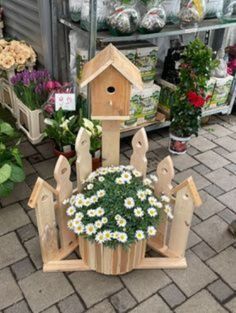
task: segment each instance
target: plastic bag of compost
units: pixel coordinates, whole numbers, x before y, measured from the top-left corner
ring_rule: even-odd
[[[107,29],[106,28],[106,16],[108,15],[109,7],[109,1],[107,0],[98,0],[97,3],[97,29],[98,31]],[[81,17],[81,28],[85,30],[89,31],[90,25],[90,14],[89,16],[90,1],[88,0],[82,0]]]
[[[204,19],[206,6],[205,4],[205,0],[182,0],[181,5],[181,9],[179,13],[180,25],[181,28],[195,27]]]

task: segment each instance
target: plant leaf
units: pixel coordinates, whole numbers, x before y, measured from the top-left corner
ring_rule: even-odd
[[[0,198],[3,197],[5,197],[9,195],[12,191],[14,187],[14,183],[8,180],[9,181],[7,181],[4,183],[0,185]]]
[[[4,122],[0,124],[0,131],[1,133],[6,135],[10,137],[13,137],[14,135],[14,130],[10,124]]]
[[[8,164],[4,164],[0,169],[0,184],[2,184],[8,180],[10,178],[12,170],[10,165]]]
[[[11,164],[12,171],[11,172],[10,180],[14,182],[22,182],[25,178],[25,174],[22,168],[13,164]]]

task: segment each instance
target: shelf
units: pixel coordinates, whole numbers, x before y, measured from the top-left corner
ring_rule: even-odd
[[[225,23],[221,22],[217,19],[209,19],[203,21],[199,27],[192,28],[186,29],[181,29],[177,27],[179,26],[173,25],[166,25],[159,33],[145,34],[136,33],[132,35],[128,36],[112,36],[109,32],[105,31],[101,32],[97,32],[97,40],[99,44],[112,42],[114,43],[117,42],[121,42],[140,41],[153,39],[162,37],[171,36],[181,35],[195,33],[205,31],[221,29],[228,28],[234,26],[236,26],[236,22],[229,23]],[[85,31],[81,29],[79,23],[75,23],[65,18],[60,18],[59,21],[64,25],[76,31],[81,34],[89,36],[89,32]]]
[[[220,113],[225,114],[229,114],[230,112],[230,106],[228,105],[224,105],[226,106],[221,106],[206,110],[202,112],[202,117],[204,117]]]

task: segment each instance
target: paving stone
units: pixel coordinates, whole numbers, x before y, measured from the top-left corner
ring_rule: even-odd
[[[11,205],[0,210],[0,235],[10,232],[29,223],[30,223],[30,221],[27,215],[24,211],[22,207],[17,203],[12,205]]]
[[[80,313],[84,311],[84,308],[80,300],[76,294],[74,294],[59,302],[58,305],[60,309],[61,313]]]
[[[218,148],[213,149],[213,151],[222,156],[225,157],[229,154],[229,151],[221,147],[216,147]]]
[[[179,305],[183,302],[184,302],[186,298],[184,294],[173,284],[171,284],[163,289],[159,292],[160,294],[165,300],[171,308],[175,307],[175,306]]]
[[[236,256],[236,250],[232,247],[230,247],[223,251],[219,254],[207,261],[207,264],[217,273],[222,277],[224,281],[228,283],[235,291],[236,289],[236,268],[235,264]]]
[[[149,150],[150,151],[154,150],[161,147],[161,143],[160,145],[159,140],[155,140],[148,138]]]
[[[236,152],[232,152],[232,153],[227,154],[225,157],[229,160],[234,163],[236,163]]]
[[[203,138],[204,136],[205,138],[210,140],[211,141],[217,138],[217,136],[213,135],[213,134],[208,132],[208,133],[203,134]]]
[[[202,164],[200,164],[195,166],[194,165],[193,169],[200,174],[204,176],[206,174],[212,171],[209,169],[209,168]]]
[[[11,266],[12,270],[14,273],[18,281],[28,276],[34,272],[35,272],[35,270],[29,258],[28,257],[24,259],[16,263],[15,263]]]
[[[187,153],[188,155],[193,156],[199,153],[199,150],[195,149],[195,148],[190,146],[189,148],[188,146]]]
[[[33,312],[37,313],[45,309],[68,296],[73,293],[73,289],[65,277],[62,273],[43,273],[42,271],[38,271],[27,277],[19,282],[19,284],[29,305]]]
[[[213,170],[215,170],[229,164],[229,161],[224,158],[218,154],[213,151],[210,150],[210,151],[205,152],[195,156],[196,159],[208,167]]]
[[[221,146],[225,149],[231,152],[236,151],[236,140],[231,138],[232,137],[227,136],[225,137],[219,138],[213,141],[218,145]]]
[[[152,151],[153,152],[155,156],[155,160],[160,161],[164,159],[165,157],[169,155],[169,153],[168,149],[165,148],[165,147],[161,147]],[[149,162],[149,155],[147,155],[148,159],[148,164]],[[157,167],[157,164],[156,165]],[[155,168],[154,169],[155,171]]]
[[[24,209],[26,211],[32,210],[28,205],[28,200],[30,199],[25,199],[21,201],[19,201],[19,203]]]
[[[190,142],[191,146],[195,147],[197,149],[202,152],[204,152],[211,149],[215,148],[217,146],[214,143],[207,139],[201,136],[193,138],[192,138]]]
[[[168,284],[170,283],[170,279],[168,277],[163,271],[159,270],[149,270],[141,271],[143,270],[138,270],[127,274],[123,276],[121,276],[121,278],[125,285],[131,293],[139,302],[145,299],[155,293],[160,289],[164,287]],[[144,281],[148,281],[148,284],[145,285],[145,289],[143,283]]]
[[[37,223],[35,211],[33,208],[32,210],[28,211],[28,214],[31,220],[36,227],[37,227]]]
[[[223,190],[214,184],[212,184],[208,186],[205,189],[205,191],[209,194],[214,197],[217,197],[223,193],[224,193],[224,190]]]
[[[209,269],[194,253],[189,250],[186,253],[188,267],[183,270],[175,269],[177,270],[166,270],[167,273],[181,290],[189,297],[191,296],[206,286],[217,278],[214,272]]]
[[[28,185],[24,182],[20,183],[15,184],[13,192],[8,197],[4,198],[3,197],[0,201],[3,206],[6,206],[16,202],[18,202],[25,199],[28,199],[31,193],[31,190]]]
[[[232,211],[227,208],[227,209],[224,210],[218,213],[219,216],[223,219],[229,224],[233,221],[236,220],[236,214],[232,212]]]
[[[214,250],[207,245],[203,240],[202,242],[201,242],[192,248],[192,250],[201,260],[205,261],[210,258],[212,257],[216,254]]]
[[[24,301],[20,301],[4,311],[4,313],[31,313],[31,312],[28,307],[26,302]]]
[[[219,252],[220,251],[224,249],[233,243],[234,241],[233,237],[231,235],[228,230],[228,224],[218,216],[216,215],[207,220],[193,227],[193,230],[202,238],[214,249]]]
[[[210,294],[210,293],[205,290],[203,290],[192,297],[174,311],[177,313],[205,313],[226,313],[227,311],[222,307],[220,305]]]
[[[54,157],[53,148],[53,144],[52,142],[48,142],[40,145],[37,145],[36,149],[40,152],[41,155],[46,159]]]
[[[44,313],[60,313],[56,306],[53,306],[49,308],[41,312]]]
[[[129,165],[130,161],[126,156],[122,155],[120,157],[120,164],[125,165]]]
[[[26,175],[25,181],[27,185],[31,188],[33,188],[35,184],[38,177],[38,174],[36,173],[32,173],[34,174],[31,174],[27,176]]]
[[[184,155],[174,155],[172,158],[175,166],[177,170],[182,171],[194,166],[198,164],[198,162],[190,156],[186,154],[182,154]]]
[[[120,281],[118,277],[113,276],[107,276],[99,274],[95,272],[75,272],[77,273],[72,273],[69,277],[77,291],[83,299],[87,306],[90,307],[96,303],[106,298],[119,290],[123,288],[123,286]]]
[[[202,200],[202,204],[195,212],[195,214],[201,218],[203,220],[204,220],[217,213],[221,211],[226,207],[218,201],[213,197],[203,190],[199,193]]]
[[[224,167],[233,173],[236,174],[236,164],[228,164],[230,165],[228,165]]]
[[[111,304],[107,301],[109,300],[106,300],[96,305],[90,309],[85,312],[87,313],[115,313],[115,311]]]
[[[31,223],[29,224],[28,224],[17,230],[17,232],[22,242],[29,241],[27,240],[31,239],[37,235],[37,233],[35,228],[33,224]]]
[[[42,177],[44,179],[48,179],[52,177],[53,177],[54,170],[56,163],[57,159],[55,158],[34,164],[34,167],[38,173],[40,177]]]
[[[218,186],[225,191],[229,191],[235,188],[236,186],[236,176],[227,170],[223,168],[222,168],[205,175],[207,176],[205,177],[214,183]]]
[[[208,286],[208,290],[221,302],[225,301],[227,299],[233,295],[234,293],[234,291],[229,287],[221,280],[219,279]]]
[[[123,289],[123,290],[112,296],[110,300],[117,312],[122,313],[123,313],[132,308],[136,305],[136,301],[135,300],[127,290],[128,289]]]
[[[187,248],[188,249],[189,249],[194,246],[202,240],[199,236],[198,236],[191,230],[190,230],[188,239]]]
[[[219,200],[223,203],[229,208],[235,212],[236,212],[236,206],[235,202],[236,196],[236,189],[233,190],[218,197]]]
[[[0,310],[10,306],[19,301],[23,298],[23,296],[12,275],[9,269],[7,268],[6,268],[0,271]]]
[[[192,227],[200,223],[201,222],[201,218],[200,220],[195,214],[193,216],[191,225]]]
[[[232,134],[232,132],[226,128],[220,125],[216,124],[214,125],[209,126],[211,127],[206,127],[205,129],[212,134],[217,137],[222,137]]]
[[[29,157],[28,158],[28,159],[31,164],[35,164],[44,160],[44,159],[41,154],[38,153],[38,154],[33,155]]]
[[[158,144],[162,146],[163,147],[168,148],[169,147],[169,143],[170,141],[169,136],[158,140]]]
[[[24,157],[28,157],[35,154],[36,152],[37,154],[37,152],[33,146],[31,145],[29,141],[24,142],[20,143],[19,148],[20,151]]]
[[[30,257],[37,269],[41,269],[42,267],[42,259],[40,247],[39,240],[38,236],[30,240],[26,242],[25,241],[25,246],[30,256]]]
[[[233,298],[233,299],[225,304],[225,307],[229,309],[232,313],[235,313],[236,311],[236,297]]]
[[[169,308],[162,299],[157,295],[152,296],[152,297],[140,304],[132,310],[131,309],[130,313],[146,313],[150,312],[171,313],[171,311]]]
[[[25,251],[17,238],[15,233],[10,233],[1,237],[0,238],[0,269],[12,264],[26,257],[27,256]]]
[[[176,175],[175,176],[174,180],[178,183],[184,182],[183,181],[191,176],[192,176],[196,185],[198,190],[202,189],[206,187],[211,184],[211,183],[202,176],[192,169],[187,169],[189,170],[182,171]]]
[[[36,172],[35,171],[31,164],[30,163],[27,159],[23,159],[23,164],[25,175],[27,176],[32,174]]]

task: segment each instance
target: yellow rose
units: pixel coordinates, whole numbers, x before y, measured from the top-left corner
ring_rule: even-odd
[[[15,60],[18,65],[22,65],[26,63],[26,59],[24,55],[23,54],[21,55],[17,55]]]
[[[5,39],[0,39],[0,46],[4,48],[5,47],[9,44],[8,43]]]
[[[11,56],[6,56],[5,58],[1,63],[2,67],[7,70],[11,69],[15,64],[15,59]]]

